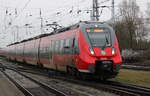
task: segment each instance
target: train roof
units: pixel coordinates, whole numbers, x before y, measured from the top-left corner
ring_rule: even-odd
[[[29,41],[38,39],[43,37],[50,36],[51,35],[60,33],[66,31],[77,28],[81,25],[86,24],[94,24],[92,23],[99,24],[107,24],[105,22],[101,22],[87,21],[80,21],[79,23],[66,27],[59,29],[57,29],[57,30],[50,33],[43,34],[30,38],[23,40],[19,42],[17,42],[7,45],[8,46],[9,46],[21,43]]]

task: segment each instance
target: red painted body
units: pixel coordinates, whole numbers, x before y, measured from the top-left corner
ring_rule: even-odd
[[[108,74],[109,74],[108,78],[110,78],[116,75],[119,71],[118,69],[117,71],[117,66],[119,69],[122,62],[118,43],[117,39],[115,35],[112,38],[114,39],[114,43],[111,47],[107,47],[103,50],[101,48],[95,47],[91,47],[87,41],[82,29],[82,27],[78,27],[73,29],[68,30],[55,34],[45,36],[37,39],[33,39],[21,42],[17,44],[13,44],[8,46],[7,49],[7,58],[11,58],[10,59],[28,63],[31,64],[37,65],[41,65],[48,68],[61,71],[68,71],[68,67],[76,69],[80,72],[94,74],[96,74],[96,71],[102,71],[96,66],[99,66],[98,63],[102,61],[111,61],[112,63],[111,70],[109,70]],[[95,54],[93,56],[90,52],[89,48],[92,48]],[[105,56],[101,54],[101,50],[106,52]],[[112,54],[112,48],[115,48],[115,54]],[[77,44],[77,49],[75,49],[75,40]],[[75,53],[75,50],[79,51]],[[103,74],[97,74],[100,75],[105,75]]]

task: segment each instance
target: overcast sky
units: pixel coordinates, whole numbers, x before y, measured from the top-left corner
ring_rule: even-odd
[[[92,5],[92,1],[94,0],[0,0],[0,14],[1,16],[0,21],[1,19],[0,27],[1,25],[0,34],[0,46],[3,46],[10,43],[14,41],[14,33],[16,37],[17,26],[18,27],[19,35],[19,40],[20,40],[34,36],[40,34],[40,18],[39,20],[40,9],[41,7],[42,13],[42,17],[43,17],[45,21],[43,22],[47,21],[50,23],[55,21],[59,22],[60,25],[64,25],[65,26],[73,24],[79,21],[80,20],[90,20],[90,14],[85,10],[90,10]],[[111,17],[111,9],[109,8],[104,8],[101,15],[100,21],[105,21],[110,19]],[[136,0],[142,11],[144,13],[146,8],[147,2],[150,2],[150,0]],[[24,24],[28,24],[27,23],[32,25],[32,28],[28,29],[24,28]],[[3,22],[7,23],[10,21],[14,21],[12,23],[13,27],[11,26],[12,27],[6,26],[9,24],[4,24]],[[117,5],[123,0],[115,0],[115,5]],[[107,5],[110,6],[111,4],[111,0],[110,1],[103,4],[103,5]],[[15,16],[15,7],[17,11],[17,19]],[[107,1],[105,0],[99,0],[99,2],[103,1]],[[7,17],[6,14],[6,9],[8,12]],[[76,13],[80,10],[82,10],[82,12]],[[116,10],[116,16],[117,14],[117,8]],[[71,11],[72,9],[72,13]]]

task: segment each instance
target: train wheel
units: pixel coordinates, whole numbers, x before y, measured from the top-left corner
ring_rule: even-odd
[[[92,76],[90,74],[82,73],[78,71],[77,70],[76,76],[78,79],[83,80],[89,80],[93,78],[91,78]]]
[[[71,67],[67,66],[67,74],[68,74],[73,77],[76,77],[77,72],[76,68]]]
[[[106,81],[108,79],[104,76],[100,76],[99,80],[100,78],[100,81]]]
[[[23,59],[23,64],[27,64],[28,63],[24,60]]]
[[[39,68],[43,68],[44,67],[43,64],[39,63],[37,63],[37,65]]]

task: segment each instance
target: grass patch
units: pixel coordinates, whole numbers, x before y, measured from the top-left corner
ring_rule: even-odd
[[[112,79],[114,80],[122,82],[130,83],[144,86],[150,87],[150,72],[138,71],[130,70],[122,69],[116,78]]]

